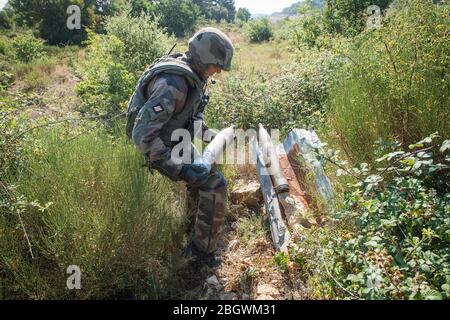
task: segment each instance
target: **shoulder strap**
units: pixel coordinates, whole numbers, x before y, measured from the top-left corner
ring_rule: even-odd
[[[148,75],[151,79],[158,74],[163,73],[167,73],[179,75],[184,76],[188,82],[189,86],[192,87],[201,88],[203,83],[203,82],[187,63],[178,57],[182,57],[178,54],[174,54],[176,55],[161,58],[148,68],[148,72],[149,71]]]

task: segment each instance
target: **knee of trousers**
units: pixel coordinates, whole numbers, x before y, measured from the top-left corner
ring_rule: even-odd
[[[221,172],[217,171],[213,171],[210,176],[206,183],[199,188],[202,191],[206,191],[206,192],[210,191],[217,192],[226,192],[227,186],[227,182],[224,176]]]

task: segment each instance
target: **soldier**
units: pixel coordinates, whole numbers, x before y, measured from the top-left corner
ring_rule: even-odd
[[[187,185],[188,211],[195,216],[194,235],[187,247],[187,253],[197,260],[210,266],[216,266],[218,262],[215,252],[218,241],[222,234],[225,217],[227,194],[227,183],[221,172],[214,168],[210,171],[203,163],[193,164],[179,163],[171,158],[171,150],[180,141],[171,141],[172,132],[177,129],[186,129],[193,133],[192,126],[194,120],[202,121],[203,136],[209,130],[203,120],[203,110],[209,98],[205,93],[207,81],[214,74],[230,70],[234,50],[231,40],[219,30],[214,28],[205,28],[196,33],[189,41],[189,50],[184,54],[175,54],[163,57],[151,65],[140,78],[135,91],[129,102],[127,133],[137,147],[147,159],[151,169],[155,169],[174,181],[185,181]]]

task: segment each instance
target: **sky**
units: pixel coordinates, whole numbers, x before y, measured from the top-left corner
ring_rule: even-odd
[[[281,11],[283,8],[287,7],[299,0],[235,0],[235,4],[236,8],[244,7],[250,10],[251,14],[269,14]],[[6,4],[7,0],[0,0],[0,9]]]

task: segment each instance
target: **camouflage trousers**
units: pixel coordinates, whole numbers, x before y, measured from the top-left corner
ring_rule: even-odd
[[[187,209],[188,219],[194,223],[194,230],[193,241],[198,249],[206,253],[214,252],[217,248],[217,244],[223,234],[225,220],[227,200],[227,183],[222,173],[213,168],[207,181],[204,185],[197,187],[187,185]]]

